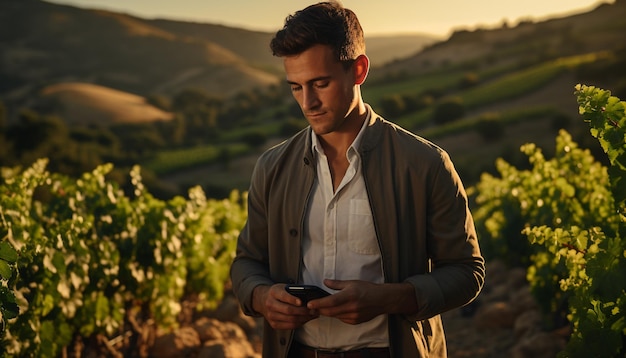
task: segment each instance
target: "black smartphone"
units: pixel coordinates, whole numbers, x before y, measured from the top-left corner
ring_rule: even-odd
[[[285,290],[292,295],[296,296],[302,300],[303,305],[306,305],[308,301],[324,297],[330,295],[330,293],[317,286],[313,285],[303,285],[291,284],[286,286],[285,285]]]

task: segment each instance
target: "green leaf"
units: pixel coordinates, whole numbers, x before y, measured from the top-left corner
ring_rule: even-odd
[[[4,302],[1,307],[2,312],[4,320],[5,319],[11,319],[16,318],[19,314],[19,306],[14,302]]]
[[[0,245],[0,259],[4,260],[10,263],[14,263],[16,262],[18,258],[18,254],[16,250],[7,242],[1,242]]]
[[[109,303],[107,298],[103,295],[99,295],[97,298],[96,304],[96,308],[95,317],[97,321],[101,321],[105,319],[105,318],[109,316]]]
[[[4,260],[0,260],[0,277],[5,280],[7,280],[11,278],[12,274],[12,269],[10,265],[5,261]]]
[[[19,307],[16,302],[16,299],[12,291],[11,291],[6,287],[0,285],[0,306],[1,320],[4,321],[17,317],[19,313]]]
[[[41,302],[40,307],[42,311],[42,316],[45,316],[52,311],[55,307],[55,302],[54,297],[48,294],[47,293],[44,297],[43,302]]]

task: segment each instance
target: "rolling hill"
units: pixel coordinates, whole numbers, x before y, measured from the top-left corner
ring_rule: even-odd
[[[42,91],[42,96],[62,106],[65,114],[65,120],[72,125],[82,125],[116,123],[138,123],[154,121],[167,121],[173,119],[173,114],[157,108],[147,103],[144,97],[92,84],[82,83],[60,83],[44,87]]]
[[[31,97],[47,85],[62,82],[80,82],[91,83],[143,96],[154,94],[172,95],[186,88],[196,87],[221,96],[229,96],[242,90],[257,87],[261,88],[282,81],[282,62],[270,53],[268,46],[273,34],[210,24],[175,21],[162,19],[150,20],[108,11],[86,9],[34,0],[0,0],[0,97],[5,101],[19,103],[21,99]],[[372,40],[372,54],[383,59],[396,58],[412,53],[437,40],[436,36],[417,35],[401,37],[397,44],[390,39]]]
[[[253,66],[235,53],[215,43],[197,37],[185,36],[162,29],[147,21],[123,14],[58,5],[35,0],[0,2],[0,48],[3,54],[0,69],[0,93],[9,99],[18,98],[48,84],[68,81],[93,83],[141,95],[153,93],[172,93],[191,85],[205,84],[211,90],[227,94],[236,92],[243,86],[265,86],[278,81],[276,76]]]
[[[523,21],[514,27],[503,26],[493,29],[457,30],[447,40],[434,43],[418,53],[404,58],[380,69],[374,74],[379,77],[395,73],[402,73],[406,75],[426,73],[463,64],[471,65],[475,68],[482,67],[508,66],[529,63],[542,59],[623,48],[626,44],[624,35],[626,27],[626,1],[618,0],[612,4],[601,4],[591,11],[539,22]]]
[[[581,134],[584,124],[572,120],[578,113],[572,93],[574,85],[580,82],[609,89],[622,98],[626,98],[626,44],[623,38],[626,31],[626,1],[618,0],[586,12],[537,22],[524,21],[514,27],[504,26],[488,29],[456,30],[446,41],[425,35],[366,38],[373,66],[363,92],[365,100],[383,115],[449,150],[463,177],[471,183],[484,171],[492,169],[495,157],[519,158],[518,146],[529,141],[551,147],[557,125]],[[210,93],[232,98],[241,91],[282,82],[282,62],[270,55],[267,45],[273,34],[208,24],[173,21],[165,19],[147,20],[119,13],[57,5],[38,0],[0,1],[0,99],[10,109],[35,105],[42,99],[67,109],[64,118],[70,123],[99,123],[166,119],[171,115],[146,104],[144,97],[156,94],[171,96],[187,88],[200,88]],[[258,152],[251,151],[242,157],[230,158],[229,168],[201,156],[182,166],[182,162],[166,163],[171,169],[158,177],[184,192],[186,186],[198,184],[219,189],[244,188]],[[267,145],[281,140],[280,126],[299,113],[290,111],[289,99],[263,105],[256,117],[246,114],[227,119],[230,127],[221,129],[220,145],[241,144],[242,138],[256,131],[268,137]],[[464,103],[465,115],[453,123],[435,123],[432,119],[433,108],[447,97],[457,97]],[[429,107],[392,114],[383,104],[391,99],[406,101],[427,95]],[[477,129],[485,116],[496,119],[500,137],[485,139]],[[184,148],[174,148],[178,157],[196,158]],[[216,148],[204,148],[188,148],[203,153],[216,153]],[[129,108],[144,108],[139,120]]]

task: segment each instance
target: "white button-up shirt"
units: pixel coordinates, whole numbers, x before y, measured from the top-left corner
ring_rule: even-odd
[[[372,215],[361,169],[361,162],[357,149],[364,129],[369,121],[369,114],[363,126],[346,154],[349,162],[349,166],[337,190],[333,191],[333,184],[327,159],[316,135],[312,131],[312,145],[317,154],[317,176],[308,207],[303,244],[303,261],[302,280],[304,284],[317,285],[330,292],[322,283],[325,278],[341,280],[362,280],[377,283],[384,283],[384,278],[380,251],[374,228]],[[380,315],[369,321],[356,325],[346,324],[335,318],[323,316],[308,322],[301,328],[296,331],[296,339],[303,344],[319,348],[348,350],[366,347],[389,347],[387,315]]]

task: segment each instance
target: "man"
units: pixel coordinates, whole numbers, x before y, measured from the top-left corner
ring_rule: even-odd
[[[263,154],[254,169],[248,199],[248,220],[238,239],[237,253],[231,268],[232,287],[246,314],[265,317],[263,357],[446,357],[446,348],[440,313],[469,303],[479,294],[484,281],[484,261],[480,252],[464,188],[446,152],[422,138],[416,136],[381,118],[362,99],[360,89],[369,71],[362,29],[355,14],[334,1],[310,6],[289,16],[270,44],[273,54],[283,58],[287,81],[310,126]],[[334,294],[301,305],[302,300],[288,293],[284,286],[291,283],[316,285]]]

